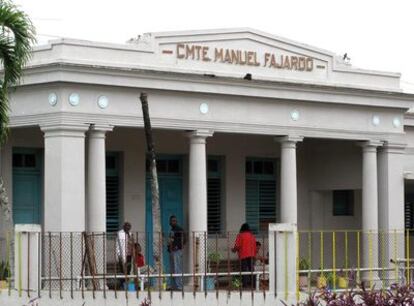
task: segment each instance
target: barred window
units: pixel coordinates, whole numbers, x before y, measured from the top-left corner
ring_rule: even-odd
[[[276,161],[267,159],[246,159],[246,203],[245,207],[246,213],[246,221],[255,233],[263,232],[268,230],[268,224],[276,222],[277,218],[277,196],[276,173]]]
[[[120,189],[119,166],[119,154],[115,153],[107,153],[106,158],[106,224],[107,232],[114,232],[120,229]]]
[[[223,194],[222,173],[222,166],[223,162],[221,158],[217,157],[209,157],[207,161],[207,170],[208,174],[207,183],[207,191],[208,213],[208,233],[211,234],[222,233],[223,229],[222,225],[223,217],[223,204],[222,198]]]

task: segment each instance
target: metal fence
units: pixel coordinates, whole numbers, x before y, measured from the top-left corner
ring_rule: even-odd
[[[370,231],[343,231],[299,231],[297,235],[297,290],[310,292],[321,287],[328,287],[333,290],[338,290],[352,288],[363,283],[366,287],[387,288],[394,283],[402,283],[409,284],[414,281],[413,273],[414,253],[414,230]]]
[[[4,235],[0,241],[0,261],[9,266],[14,255],[18,269],[15,273],[10,273],[5,279],[9,290],[15,288],[22,294],[32,295],[35,290],[37,295],[62,296],[68,294],[72,297],[80,293],[83,297],[86,292],[105,295],[110,294],[117,296],[134,290],[138,296],[142,292],[173,290],[196,292],[247,290],[265,292],[268,288],[268,244],[267,233],[256,235],[259,248],[255,258],[251,261],[252,269],[243,272],[242,265],[236,253],[232,252],[237,233],[229,232],[222,234],[210,235],[204,232],[184,233],[185,240],[180,259],[181,269],[172,269],[170,260],[171,254],[167,251],[170,237],[168,233],[152,233],[132,232],[128,243],[123,244],[128,257],[125,261],[120,260],[120,241],[115,233],[57,232],[47,232],[42,234],[33,233],[23,243],[16,238],[17,250],[24,247],[28,253],[20,252],[14,253],[12,249],[11,234]],[[38,251],[40,268],[38,288],[30,288],[30,283],[36,276],[28,265],[33,265],[28,258],[32,257]],[[138,251],[137,244],[139,244],[144,262],[142,266],[137,266]],[[154,257],[154,250],[158,250],[162,257],[162,263]],[[182,281],[183,287],[174,288],[175,281]],[[34,240],[39,241],[39,249],[35,250]],[[27,275],[16,276],[22,271],[27,271]],[[14,279],[23,279],[23,285],[21,281],[13,283]]]

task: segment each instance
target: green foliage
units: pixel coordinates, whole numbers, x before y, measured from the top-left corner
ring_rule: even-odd
[[[30,58],[32,45],[35,41],[35,29],[27,15],[9,0],[0,0],[0,63],[3,68],[3,77],[0,81],[0,144],[4,143],[6,139],[8,130],[8,114],[9,108],[8,97],[9,89],[17,84],[22,76],[23,68]]]
[[[233,289],[240,289],[242,286],[242,278],[239,276],[233,276],[232,281],[232,285]]]
[[[208,254],[208,260],[210,264],[218,264],[220,262],[221,258],[221,257],[220,253],[216,252],[215,252]]]
[[[299,262],[299,270],[309,270],[310,268],[310,264],[309,260],[305,258],[301,258]]]
[[[7,280],[10,276],[11,274],[10,267],[9,263],[3,261],[1,262],[0,263],[0,280]]]

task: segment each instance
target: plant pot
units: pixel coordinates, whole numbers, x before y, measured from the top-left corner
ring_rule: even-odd
[[[307,287],[308,285],[308,276],[306,275],[300,275],[299,278],[299,286],[300,288]]]
[[[327,281],[326,277],[322,276],[319,276],[317,279],[317,286],[320,290],[320,288],[324,288],[327,287]]]
[[[205,289],[208,290],[214,290],[215,288],[215,281],[214,277],[206,277],[205,280]]]
[[[342,289],[344,289],[348,288],[348,282],[347,278],[343,277],[338,277],[337,282],[338,280],[338,287]]]
[[[5,280],[0,280],[0,289],[7,289],[9,286],[7,281]]]

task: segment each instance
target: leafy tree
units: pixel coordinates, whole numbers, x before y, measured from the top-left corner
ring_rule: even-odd
[[[12,87],[18,84],[23,72],[23,68],[30,58],[31,54],[31,48],[35,41],[35,30],[33,25],[28,16],[22,11],[15,4],[8,0],[0,0],[0,65],[2,69],[0,79],[0,145],[4,144],[7,138],[9,117],[9,92]],[[11,214],[5,188],[0,177],[0,205],[5,212],[7,220],[11,218]]]

